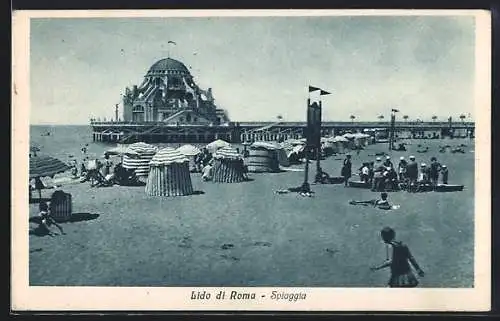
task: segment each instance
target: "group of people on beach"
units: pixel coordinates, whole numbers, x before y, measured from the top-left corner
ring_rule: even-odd
[[[417,192],[426,187],[431,187],[436,186],[439,182],[439,178],[441,177],[442,184],[448,184],[448,169],[446,165],[439,163],[436,157],[431,157],[429,166],[423,162],[419,166],[416,159],[412,154],[407,162],[404,156],[401,156],[397,167],[393,164],[390,156],[386,156],[384,161],[378,156],[375,161],[367,162],[363,162],[361,167],[357,170],[361,181],[371,186],[372,191],[376,191],[395,190],[402,189],[413,192]],[[342,166],[341,175],[344,178],[345,186],[348,186],[348,181],[352,174],[352,166],[351,155],[347,154]]]

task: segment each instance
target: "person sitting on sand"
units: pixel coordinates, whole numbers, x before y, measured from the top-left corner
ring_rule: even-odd
[[[213,176],[213,168],[210,162],[203,167],[202,171],[202,177],[203,181],[208,181],[212,180]]]
[[[322,168],[319,168],[318,172],[316,174],[314,182],[316,183],[327,184],[330,182],[330,178],[329,174],[323,171]]]
[[[424,273],[411,253],[407,245],[395,239],[396,232],[391,227],[384,227],[381,231],[381,238],[387,245],[392,247],[392,256],[387,255],[386,261],[382,264],[377,266],[371,267],[371,271],[376,271],[385,268],[390,267],[391,273],[388,283],[388,287],[416,287],[419,283],[412,270],[410,264],[414,267],[420,277],[424,277]]]
[[[61,234],[65,235],[66,234],[63,230],[61,226],[56,222],[49,212],[49,208],[46,202],[41,202],[39,205],[39,216],[41,220],[40,225],[41,228],[45,229],[50,237],[56,234],[51,231],[52,230],[48,227],[53,224],[54,225],[60,230]]]
[[[368,183],[369,181],[369,163],[367,162],[363,162],[363,164],[361,168],[360,167],[359,172],[360,180],[363,182]]]
[[[380,209],[391,209],[392,207],[388,200],[388,195],[386,192],[382,192],[380,196],[380,199],[376,200],[360,201],[350,201],[349,204],[354,205],[361,205],[366,206],[371,205]]]

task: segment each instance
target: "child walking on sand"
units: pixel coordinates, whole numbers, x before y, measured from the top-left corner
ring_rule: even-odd
[[[65,235],[66,234],[63,230],[61,226],[57,223],[51,215],[50,216],[49,209],[47,203],[43,202],[42,201],[39,205],[39,211],[40,209],[39,215],[41,219],[41,221],[40,226],[41,226],[47,231],[49,236],[53,236],[54,234],[49,227],[52,223],[54,225],[60,230],[61,234]]]
[[[388,284],[389,287],[416,287],[419,283],[411,269],[410,264],[414,267],[420,277],[424,277],[424,272],[420,267],[411,253],[408,247],[404,243],[395,240],[395,231],[389,227],[384,227],[381,232],[381,237],[385,244],[392,246],[392,257],[387,256],[387,261],[380,265],[371,268],[372,271],[376,271],[390,266],[391,274]]]

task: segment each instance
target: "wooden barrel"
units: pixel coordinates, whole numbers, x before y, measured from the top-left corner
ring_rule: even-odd
[[[274,150],[270,150],[262,148],[251,148],[249,154],[247,162],[248,170],[250,172],[275,172],[279,171],[279,162],[277,154]]]
[[[53,193],[50,203],[50,212],[52,217],[58,222],[62,222],[66,221],[70,219],[72,214],[72,195],[68,193],[61,191],[57,191]]]

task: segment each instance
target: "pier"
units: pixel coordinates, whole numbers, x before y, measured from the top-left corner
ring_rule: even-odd
[[[173,124],[158,122],[115,122],[91,121],[93,141],[120,143],[130,143],[141,141],[152,143],[208,143],[217,139],[221,139],[233,143],[260,141],[282,141],[288,139],[297,139],[305,137],[304,133],[306,122],[232,122],[221,125]],[[396,138],[409,138],[474,137],[475,126],[473,122],[395,122],[394,129]],[[380,132],[389,131],[391,126],[390,122],[339,122],[327,121],[322,123],[322,136],[340,135],[347,132],[379,131]]]

